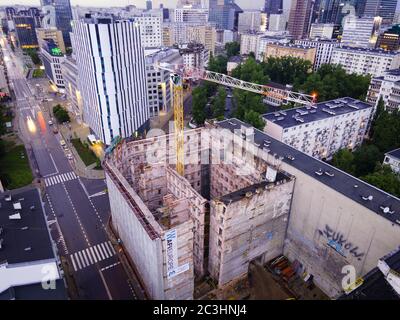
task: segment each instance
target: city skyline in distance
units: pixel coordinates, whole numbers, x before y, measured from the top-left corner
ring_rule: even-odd
[[[81,6],[100,7],[111,7],[109,0],[71,0],[71,5],[75,6],[77,5]],[[245,0],[236,0],[235,2],[243,9],[260,9],[264,7],[265,0],[254,0],[250,2]],[[135,5],[139,8],[146,8],[146,0],[117,0],[113,2],[112,8],[119,6],[123,7],[129,5]],[[35,6],[40,6],[40,0],[15,0],[11,4],[9,0],[0,0],[0,6],[26,5]],[[153,0],[153,8],[158,8],[160,3],[164,3],[164,7],[171,8],[175,8],[178,0]]]

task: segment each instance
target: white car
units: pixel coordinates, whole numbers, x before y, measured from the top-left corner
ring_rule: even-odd
[[[194,123],[193,119],[191,119],[188,124],[189,127],[193,129],[196,129],[197,127],[198,126]]]
[[[54,124],[53,123],[50,119],[48,122],[48,123],[50,126]]]
[[[67,157],[69,160],[73,160],[73,156],[70,152],[69,154],[68,152]]]

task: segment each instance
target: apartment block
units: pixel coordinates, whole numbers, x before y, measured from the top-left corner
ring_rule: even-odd
[[[334,40],[321,39],[319,40],[295,40],[295,44],[310,47],[315,47],[316,51],[315,58],[313,66],[314,71],[319,69],[319,67],[323,64],[329,64],[331,60],[333,49],[340,46],[340,43]]]
[[[331,60],[331,64],[336,64],[340,65],[345,69],[347,73],[355,73],[361,75],[372,75],[373,77],[382,76],[386,71],[399,68],[400,66],[400,53],[386,51],[379,49],[375,49],[355,48],[343,46],[344,47],[337,47],[333,49]]]
[[[359,47],[366,48],[374,48],[376,43],[379,32],[382,19],[379,17],[357,17],[353,15],[349,15],[344,18],[343,27],[343,32],[341,42],[343,46]]]
[[[144,13],[140,16],[136,16],[132,19],[139,24],[140,30],[140,35],[142,47],[147,48],[161,47],[163,43],[162,17],[158,15],[146,14]]]
[[[179,65],[183,64],[183,59],[179,53],[179,50],[175,49],[162,49],[146,56],[146,63],[147,85],[149,109],[150,117],[155,117],[161,114],[159,112],[169,113],[172,109],[172,89],[170,81],[170,72],[166,71],[167,70],[156,69],[155,65],[159,63],[166,63],[174,65]]]
[[[378,104],[380,98],[382,98],[386,109],[390,111],[399,110],[400,106],[400,69],[385,71],[382,76],[376,77],[371,78],[369,89],[367,95],[367,102],[371,103],[376,108]]]
[[[290,38],[287,37],[287,35],[278,35],[274,36],[262,36],[258,41],[256,55],[256,59],[263,62],[265,53],[267,45],[270,44],[274,44],[279,43],[286,44],[290,43]]]
[[[319,103],[313,106],[297,108],[265,114],[263,117],[266,123],[264,130],[268,135],[293,147],[294,148],[319,159],[330,159],[334,153],[343,148],[354,149],[361,145],[367,130],[368,125],[373,113],[373,106],[364,102],[350,98],[342,98],[326,102]]]
[[[310,29],[309,38],[312,39],[320,38],[323,39],[332,39],[333,37],[335,26],[334,24],[318,23],[312,23]]]
[[[251,53],[249,52],[253,52],[255,55],[257,51],[259,46],[259,42],[261,38],[264,34],[262,33],[252,32],[248,32],[250,33],[245,33],[241,35],[240,36],[240,54],[243,55],[247,55]]]
[[[398,174],[399,172],[400,174],[400,148],[393,150],[386,153],[385,152],[385,157],[383,163],[383,164],[388,165],[391,167],[392,171]]]
[[[276,58],[280,57],[289,56],[300,58],[311,62],[313,65],[315,61],[316,52],[316,48],[312,46],[303,45],[297,44],[288,44],[276,43],[274,44],[268,44],[265,49],[264,59],[271,57],[276,57]]]
[[[65,56],[61,50],[55,43],[52,39],[42,41],[42,45],[40,49],[40,53],[41,59],[45,68],[46,75],[53,84],[57,86],[60,91],[64,92],[65,85],[61,69],[61,64],[65,61]]]

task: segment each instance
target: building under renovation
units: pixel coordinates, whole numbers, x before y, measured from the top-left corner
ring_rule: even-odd
[[[156,299],[193,299],[195,279],[209,274],[220,286],[247,275],[250,262],[265,263],[283,254],[299,265],[299,273],[312,275],[316,284],[332,299],[342,295],[343,266],[353,265],[359,277],[375,268],[380,258],[400,246],[400,200],[293,148],[235,119],[207,124],[205,128],[185,131],[185,174],[181,177],[175,170],[175,140],[173,135],[154,135],[142,140],[123,140],[106,159],[104,164],[110,198],[112,225],[141,279],[149,297]]]

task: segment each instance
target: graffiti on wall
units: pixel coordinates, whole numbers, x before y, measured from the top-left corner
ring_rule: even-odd
[[[339,253],[345,257],[347,252],[351,255],[359,260],[366,254],[360,251],[359,247],[355,245],[347,239],[345,237],[343,233],[333,230],[329,225],[325,225],[325,230],[318,230],[321,236],[325,236],[328,240],[327,244]]]

